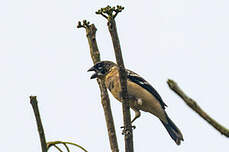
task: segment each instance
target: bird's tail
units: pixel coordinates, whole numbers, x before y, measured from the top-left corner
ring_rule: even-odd
[[[168,116],[166,113],[167,120],[167,123],[166,123],[161,120],[161,121],[171,137],[175,142],[177,145],[180,145],[182,139],[183,142],[183,136],[181,132],[178,128]]]

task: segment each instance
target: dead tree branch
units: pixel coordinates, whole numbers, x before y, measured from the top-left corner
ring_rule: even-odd
[[[118,65],[119,69],[120,80],[121,84],[121,99],[123,111],[124,128],[125,140],[125,151],[128,152],[133,152],[133,134],[132,129],[130,112],[130,108],[128,100],[127,87],[127,75],[125,71],[125,68],[122,56],[121,48],[118,35],[117,30],[115,19],[116,16],[117,18],[117,14],[121,12],[121,11],[125,8],[121,6],[113,7],[108,6],[104,8],[102,8],[95,13],[98,14],[99,14],[106,18],[108,22],[107,24],[112,40],[115,53],[116,61]]]
[[[98,84],[100,89],[101,95],[101,101],[104,111],[107,128],[109,137],[110,145],[112,152],[117,152],[119,151],[118,146],[114,124],[113,119],[112,113],[110,105],[110,101],[107,90],[105,85],[105,81],[100,79],[97,79]],[[96,40],[96,30],[97,30],[94,24],[90,24],[88,21],[84,20],[83,23],[79,22],[77,27],[80,28],[82,27],[86,29],[86,34],[90,48],[90,53],[94,64],[100,61],[100,52],[99,52]]]
[[[47,152],[47,147],[46,142],[45,135],[41,119],[39,112],[39,110],[37,102],[36,96],[30,96],[30,102],[32,106],[35,116],[37,125],[38,131],[40,137],[41,147],[42,148],[42,152]]]
[[[228,129],[224,127],[215,120],[212,118],[203,110],[201,108],[196,102],[197,101],[195,101],[186,95],[180,88],[175,81],[169,79],[167,82],[168,86],[169,84],[170,89],[174,91],[178,96],[182,98],[187,105],[198,114],[212,126],[222,134],[227,137],[229,137],[229,131]]]

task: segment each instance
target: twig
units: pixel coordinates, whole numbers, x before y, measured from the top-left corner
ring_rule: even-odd
[[[70,152],[70,150],[66,143],[63,143],[64,147],[66,148],[67,152]]]
[[[108,21],[107,25],[111,36],[115,53],[116,59],[119,69],[120,80],[121,86],[121,99],[123,111],[124,128],[125,140],[125,151],[128,152],[133,152],[133,135],[131,123],[130,109],[128,100],[127,87],[127,75],[125,71],[125,68],[122,56],[121,48],[118,36],[117,29],[116,25],[115,18],[119,12],[120,12],[125,8],[121,6],[113,7],[108,6],[104,8],[102,8],[96,12],[96,14],[100,14],[105,17]]]
[[[47,145],[48,149],[53,146],[58,149],[59,150],[60,149],[61,150],[58,146],[58,148],[55,146],[58,144],[63,144],[67,150],[69,152],[70,152],[69,148],[68,148],[67,144],[70,145],[71,145],[75,146],[79,148],[85,152],[88,152],[86,149],[79,145],[71,142],[56,141],[51,141],[53,142],[48,142]]]
[[[62,149],[57,146],[57,145],[52,145],[60,152],[64,152],[61,150]]]
[[[113,119],[112,113],[110,105],[110,101],[107,90],[105,84],[104,80],[98,79],[97,80],[100,89],[101,95],[101,100],[104,111],[105,117],[108,133],[110,144],[110,145],[112,152],[119,152],[115,129]],[[94,24],[90,24],[88,21],[84,20],[82,25],[80,21],[77,26],[78,28],[82,27],[86,29],[86,34],[90,48],[90,53],[94,64],[100,61],[100,52],[99,52],[96,40],[96,36],[95,35],[97,30]]]
[[[174,91],[179,97],[181,97],[188,106],[197,113],[212,126],[222,134],[227,137],[229,137],[229,131],[228,129],[224,127],[215,120],[212,118],[203,110],[201,108],[196,102],[197,101],[195,101],[186,95],[180,88],[175,81],[169,79],[167,82],[168,86],[169,84],[170,89]]]
[[[30,102],[32,106],[35,116],[38,130],[40,138],[41,145],[42,151],[43,152],[47,152],[47,147],[46,143],[45,134],[43,129],[42,122],[40,117],[39,110],[37,102],[36,96],[30,96]]]

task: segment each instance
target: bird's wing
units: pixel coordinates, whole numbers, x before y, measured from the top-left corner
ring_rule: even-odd
[[[163,109],[165,109],[166,105],[167,106],[163,101],[159,94],[158,93],[149,83],[136,73],[130,70],[127,70],[127,79],[128,79],[133,82],[139,85],[151,93],[160,103]]]

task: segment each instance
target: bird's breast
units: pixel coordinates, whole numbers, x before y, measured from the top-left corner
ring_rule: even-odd
[[[115,98],[120,101],[121,99],[120,95],[121,89],[121,85],[120,83],[118,71],[115,71],[117,70],[111,72],[106,76],[105,81],[106,86]]]
[[[129,80],[127,80],[127,88],[129,99],[130,107],[154,114],[156,116],[160,119],[162,120],[166,119],[165,113],[163,108],[161,106],[159,101],[148,91],[139,85]],[[121,86],[119,76],[117,71],[112,73],[110,73],[106,76],[105,81],[106,86],[117,100],[121,101],[121,96],[120,98],[121,92]]]

